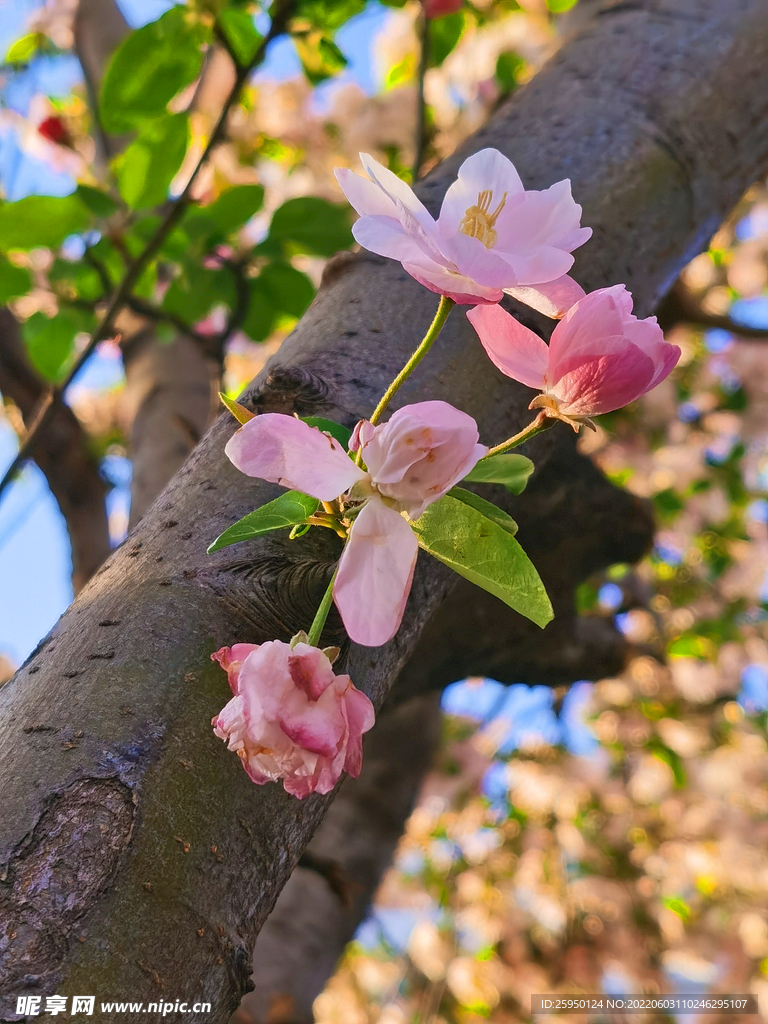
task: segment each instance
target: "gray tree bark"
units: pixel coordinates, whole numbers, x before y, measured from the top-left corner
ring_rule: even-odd
[[[102,998],[210,1000],[213,1011],[184,1019],[224,1021],[243,993],[254,938],[332,797],[293,801],[278,786],[254,787],[207,725],[228,696],[223,674],[206,660],[220,644],[287,637],[309,623],[339,549],[329,530],[293,543],[277,535],[208,557],[203,548],[221,529],[278,491],[240,476],[222,456],[234,423],[222,416],[119,552],[115,553],[12,682],[0,691],[0,778],[6,803],[0,826],[0,991],[11,1019],[17,994],[98,992]],[[579,257],[577,276],[588,289],[624,280],[635,293],[637,313],[645,315],[768,162],[768,27],[763,0],[649,0],[616,4],[583,30],[461,150],[426,179],[419,191],[433,211],[465,155],[490,144],[512,157],[528,187],[542,188],[567,175],[596,235]],[[370,411],[380,392],[416,345],[436,303],[394,264],[363,254],[337,260],[304,320],[247,394],[252,408],[329,415],[349,424]],[[401,402],[440,396],[476,416],[485,442],[507,436],[524,423],[530,393],[494,372],[459,310]],[[575,573],[593,566],[602,538],[592,534],[591,467],[571,453],[556,451],[567,436],[557,428],[529,446],[545,480],[547,457],[561,459],[568,470],[505,504],[523,522],[522,542],[543,551],[551,539],[572,547]],[[417,688],[419,669],[414,653],[427,625],[438,636],[443,604],[455,581],[441,565],[422,557],[400,634],[380,650],[346,645],[346,668],[380,708],[398,673],[408,663]],[[505,611],[506,628],[491,639],[499,651],[511,642],[546,647],[549,638]],[[468,664],[477,639],[467,629],[461,646]],[[337,619],[330,620],[326,641],[343,640]],[[579,581],[562,579],[562,594]],[[628,508],[616,490],[616,509]],[[514,648],[503,655],[514,666]]]

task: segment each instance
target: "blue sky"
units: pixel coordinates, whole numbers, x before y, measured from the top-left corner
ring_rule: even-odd
[[[0,595],[0,651],[19,664],[50,629],[72,600],[70,549],[63,520],[39,469],[29,464],[0,503]],[[6,199],[17,199],[29,193],[65,194],[72,190],[74,181],[22,153],[11,133],[0,134],[0,186]],[[80,75],[78,63],[72,58],[39,59],[6,90],[5,103],[24,114],[36,92],[54,96],[67,94]],[[341,29],[336,40],[351,62],[343,78],[356,81],[368,91],[374,91],[372,49],[373,40],[388,12],[376,3]],[[20,36],[39,3],[30,0],[0,0],[0,55]],[[301,71],[291,43],[283,39],[273,45],[260,75],[283,79]],[[117,0],[129,24],[137,27],[157,17],[171,5],[167,0]],[[114,368],[106,359],[96,360],[78,383],[98,387],[114,385]],[[16,449],[16,437],[7,425],[0,424],[0,474],[12,459]],[[116,464],[104,467],[123,484],[112,493],[111,504],[125,503],[126,467]]]

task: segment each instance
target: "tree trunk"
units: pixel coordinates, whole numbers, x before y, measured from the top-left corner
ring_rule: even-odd
[[[77,594],[111,551],[105,499],[108,488],[100,474],[97,460],[90,454],[88,438],[77,418],[67,405],[60,403],[55,416],[43,436],[34,456],[36,463],[43,473],[64,517],[72,549],[72,580],[74,590]],[[20,334],[19,325],[9,310],[3,308],[0,312],[0,391],[17,406],[26,424],[33,418],[40,402],[47,390],[47,385],[29,361]]]
[[[211,1001],[212,1011],[186,1014],[185,1021],[224,1021],[243,993],[255,937],[332,796],[296,801],[276,786],[255,787],[207,724],[228,697],[224,675],[206,659],[221,644],[284,638],[309,624],[339,548],[329,530],[292,542],[278,535],[206,557],[204,547],[222,529],[278,490],[240,476],[222,455],[234,422],[222,415],[121,550],[117,551],[0,696],[0,777],[5,800],[0,822],[2,990],[10,1016],[19,993],[97,993],[99,999]],[[635,293],[637,313],[646,314],[768,162],[768,29],[763,0],[648,0],[617,4],[585,28],[458,153],[430,175],[418,190],[433,211],[466,154],[492,144],[514,159],[528,187],[542,188],[568,175],[596,237],[579,256],[578,277],[590,289],[624,279]],[[313,306],[252,388],[247,400],[254,408],[329,415],[350,424],[367,413],[427,327],[437,301],[390,262],[362,254],[336,259]],[[488,362],[460,311],[454,312],[422,375],[402,391],[402,400],[445,398],[477,417],[484,442],[508,436],[526,421],[529,392],[501,377]],[[592,534],[590,468],[570,451],[560,456],[571,469],[549,487],[534,486],[505,505],[527,525],[523,541],[544,550],[552,523],[577,553],[563,572],[593,567],[602,538]],[[346,668],[379,707],[427,627],[439,638],[441,607],[456,580],[440,564],[421,556],[403,626],[395,639],[378,650],[346,646]],[[547,645],[547,635],[503,612],[516,642]],[[529,445],[541,465],[568,435],[558,427]],[[467,669],[476,639],[467,629],[462,647]],[[330,620],[326,640],[343,640],[337,619]],[[580,580],[573,578],[556,588],[564,594]],[[416,688],[420,669],[415,660],[409,671]]]

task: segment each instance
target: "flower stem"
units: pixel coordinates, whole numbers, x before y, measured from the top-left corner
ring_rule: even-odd
[[[517,447],[550,427],[554,424],[555,420],[549,417],[542,411],[537,415],[535,419],[518,433],[505,441],[491,448],[483,459],[506,452]]]
[[[427,353],[439,334],[455,302],[446,296],[442,296],[435,316],[424,338],[405,365],[387,389],[375,409],[369,421],[373,425],[377,424],[386,408],[396,393]]]
[[[308,644],[311,646],[318,646],[333,600],[333,588],[338,571],[337,567],[329,583],[325,593],[314,618],[308,634]]]

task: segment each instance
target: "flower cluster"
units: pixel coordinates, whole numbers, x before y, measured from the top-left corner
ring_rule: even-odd
[[[632,314],[632,297],[622,284],[586,294],[570,275],[574,251],[591,237],[566,179],[543,191],[526,191],[512,163],[496,150],[486,149],[466,159],[446,194],[436,221],[405,182],[367,155],[360,155],[367,178],[345,169],[336,172],[343,191],[360,216],[354,227],[355,238],[369,250],[398,260],[413,278],[442,297],[434,322],[414,354],[383,395],[369,419],[358,423],[351,435],[339,424],[268,413],[257,416],[227,400],[242,426],[227,443],[226,454],[240,471],[291,490],[245,518],[215,541],[213,549],[284,526],[293,526],[292,537],[314,526],[329,527],[345,540],[340,560],[308,635],[298,634],[289,645],[275,640],[260,646],[237,644],[212,656],[227,670],[235,696],[214,720],[215,732],[237,751],[250,777],[258,784],[282,777],[287,791],[299,797],[332,789],[343,771],[359,773],[362,735],[373,723],[373,707],[347,676],[336,676],[318,643],[333,599],[351,641],[376,648],[392,639],[399,628],[410,591],[419,546],[543,627],[553,614],[537,573],[514,538],[515,524],[500,508],[457,485],[464,480],[505,484],[519,493],[532,464],[509,451],[560,418],[577,430],[593,416],[619,408],[655,387],[675,366],[681,350],[666,342],[655,318],[640,320]],[[402,406],[384,424],[379,422],[395,394],[434,343],[453,304],[473,305],[467,316],[492,362],[506,375],[541,392],[529,403],[537,416],[521,432],[489,449],[481,443],[473,417],[439,400]],[[506,293],[558,320],[549,345],[498,305]]]

